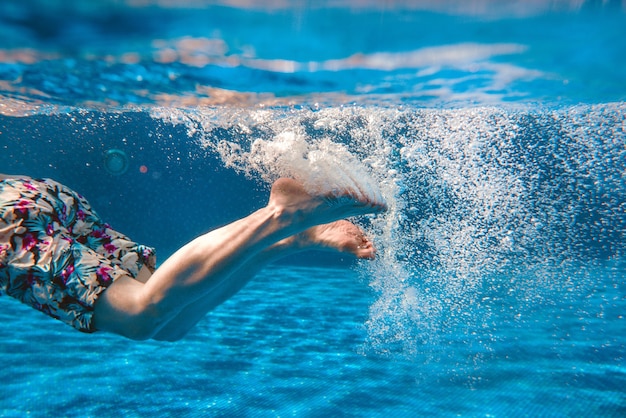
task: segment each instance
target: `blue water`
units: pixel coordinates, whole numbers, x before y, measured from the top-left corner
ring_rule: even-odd
[[[423,350],[437,354],[413,358],[373,355],[365,343],[364,323],[373,294],[347,270],[304,268],[273,268],[265,272],[200,325],[185,341],[176,344],[132,343],[109,335],[84,336],[5,299],[0,300],[4,365],[2,374],[5,397],[2,403],[4,416],[107,416],[122,412],[126,416],[381,416],[457,416],[618,416],[624,412],[624,374],[619,365],[623,355],[619,321],[602,319],[592,312],[580,317],[567,309],[539,307],[520,323],[510,323],[503,314],[499,319],[497,338],[486,351],[465,344],[470,337],[461,333],[452,335]],[[603,292],[607,298],[623,296],[623,289]],[[617,314],[615,306],[606,312],[608,316]]]
[[[182,1],[4,1],[0,5],[0,172],[51,177],[83,193],[108,222],[137,241],[156,247],[161,261],[192,237],[243,216],[264,204],[271,179],[284,175],[336,185],[355,177],[368,190],[383,193],[391,208],[386,215],[357,220],[379,246],[377,261],[359,262],[327,253],[307,253],[267,267],[240,293],[206,317],[186,339],[177,343],[133,342],[105,334],[83,335],[6,297],[0,297],[1,416],[340,416],[623,416],[626,412],[626,267],[624,263],[626,219],[626,11],[622,2],[397,2],[392,5],[351,1],[251,6],[234,2]],[[129,159],[127,171],[116,175],[104,161],[110,150],[119,150]]]

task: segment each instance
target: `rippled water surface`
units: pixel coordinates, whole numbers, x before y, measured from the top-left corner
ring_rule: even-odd
[[[240,293],[206,317],[185,341],[173,344],[132,342],[104,334],[82,335],[4,296],[0,297],[1,378],[0,416],[111,416],[170,416],[620,416],[626,413],[625,267],[626,191],[626,10],[622,2],[565,1],[547,2],[397,2],[251,3],[243,1],[3,1],[0,5],[0,172],[53,178],[83,193],[105,220],[137,241],[156,247],[161,261],[192,237],[246,215],[265,203],[270,182],[281,175],[296,178],[313,190],[357,187],[363,194],[388,201],[388,213],[356,220],[378,245],[378,257],[371,263],[325,253],[305,254],[268,267]],[[106,160],[120,151],[124,162]]]

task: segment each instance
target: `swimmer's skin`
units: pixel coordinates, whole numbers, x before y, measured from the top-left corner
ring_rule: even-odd
[[[310,195],[296,180],[280,179],[273,184],[267,206],[242,219],[203,235],[180,248],[152,274],[144,267],[136,279],[126,276],[119,278],[102,293],[96,302],[93,319],[96,329],[110,332],[138,340],[151,339],[173,341],[180,339],[208,312],[236,293],[264,266],[271,261],[292,253],[309,249],[325,249],[351,253],[359,258],[373,258],[375,254],[374,246],[356,225],[341,219],[385,210],[384,203],[367,201],[357,190],[347,190],[331,195]],[[8,177],[0,173],[0,179]]]

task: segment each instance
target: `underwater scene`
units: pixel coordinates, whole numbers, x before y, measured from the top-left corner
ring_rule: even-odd
[[[181,342],[133,341],[107,333],[83,334],[4,295],[0,295],[1,417],[93,416],[340,417],[621,417],[626,411],[626,1],[424,1],[326,0],[322,1],[182,0],[2,0],[0,7],[0,173],[52,178],[84,195],[104,220],[139,243],[156,247],[159,264],[196,236],[245,216],[266,204],[273,180],[289,176],[316,190],[356,189],[387,202],[387,212],[352,219],[377,246],[375,260],[356,260],[348,255],[317,251],[295,254],[266,267],[244,289],[210,313]]]

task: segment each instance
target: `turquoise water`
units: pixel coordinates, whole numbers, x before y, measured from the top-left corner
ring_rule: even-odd
[[[266,268],[244,290],[208,316],[186,339],[178,343],[134,342],[103,334],[82,335],[6,297],[0,298],[1,416],[340,416],[620,416],[626,413],[625,323],[626,81],[625,9],[621,2],[400,2],[383,6],[360,1],[288,5],[273,1],[262,6],[231,2],[103,1],[94,2],[4,1],[0,6],[0,172],[52,177],[85,195],[105,220],[137,241],[156,247],[161,261],[182,244],[201,233],[245,215],[264,204],[272,178],[288,175],[320,188],[357,180],[370,193],[382,193],[391,207],[387,214],[357,220],[379,246],[377,261],[360,262],[324,253],[302,254]],[[128,160],[108,160],[116,149]]]
[[[1,374],[8,397],[2,401],[4,416],[107,416],[122,412],[127,416],[390,416],[620,416],[624,411],[624,371],[619,365],[623,355],[622,326],[613,317],[621,312],[620,305],[608,303],[602,317],[598,312],[576,312],[578,307],[538,306],[525,312],[523,319],[512,321],[506,311],[499,312],[489,330],[482,330],[480,337],[490,339],[488,346],[477,347],[475,338],[459,330],[423,347],[420,356],[381,356],[371,352],[363,325],[374,297],[366,283],[358,281],[350,270],[272,267],[261,274],[236,297],[217,310],[185,340],[177,344],[133,343],[108,335],[81,335],[4,298],[0,300],[4,365]],[[625,288],[602,289],[597,299],[621,300]]]

